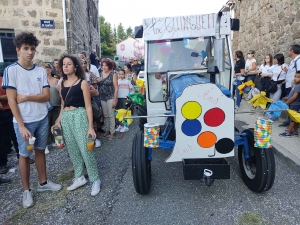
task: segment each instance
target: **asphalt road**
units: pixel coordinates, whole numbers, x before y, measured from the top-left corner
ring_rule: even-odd
[[[266,193],[258,194],[251,192],[243,183],[240,176],[237,157],[227,159],[231,165],[231,180],[216,180],[212,186],[208,187],[199,181],[184,181],[181,163],[165,163],[164,160],[169,156],[170,152],[157,149],[153,151],[152,174],[152,188],[150,194],[146,196],[142,196],[136,193],[133,185],[131,167],[131,145],[134,134],[138,130],[136,122],[127,133],[124,139],[117,139],[113,141],[104,140],[100,149],[95,150],[102,183],[101,192],[95,197],[90,196],[91,183],[73,192],[66,192],[67,186],[72,182],[73,174],[67,170],[72,166],[65,150],[53,150],[47,157],[47,162],[49,178],[64,185],[64,189],[57,193],[34,193],[35,206],[26,210],[22,208],[21,199],[21,186],[18,172],[6,174],[14,180],[10,185],[0,186],[0,224],[300,224],[300,176],[291,170],[276,157],[276,178],[273,188]],[[33,169],[31,177],[32,189],[36,190],[36,173]],[[13,165],[16,159],[11,155],[9,165]]]

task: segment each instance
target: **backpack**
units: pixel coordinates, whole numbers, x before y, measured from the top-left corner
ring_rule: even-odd
[[[294,67],[296,69],[296,73],[298,71],[297,66],[297,62],[300,58],[299,56],[295,62]]]

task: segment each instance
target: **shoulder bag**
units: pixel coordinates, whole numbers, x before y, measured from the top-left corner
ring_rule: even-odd
[[[278,88],[277,84],[278,86],[277,82],[282,71],[282,69],[277,78],[277,81],[271,80],[270,81],[267,86],[266,89],[267,93],[272,93],[272,94],[276,92]]]

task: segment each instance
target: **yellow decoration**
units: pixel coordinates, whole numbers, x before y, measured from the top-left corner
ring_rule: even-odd
[[[294,110],[287,110],[289,116],[294,122],[299,123],[300,123],[300,113],[299,113]]]
[[[139,87],[144,88],[146,88],[145,81],[144,81],[140,79],[136,79],[136,83]]]
[[[262,91],[260,94],[255,94],[251,100],[249,100],[249,103],[252,103],[254,108],[258,107],[258,106],[262,108],[262,109],[266,109],[266,106],[268,102],[272,102],[273,100],[266,97],[266,93]]]
[[[255,85],[252,80],[250,80],[246,82],[241,84],[241,85],[238,86],[239,91],[240,89],[240,94],[244,94],[243,93],[244,88],[249,87],[255,87]]]
[[[124,123],[124,120],[126,120],[128,125],[130,125],[131,124],[133,120],[131,119],[124,119],[124,117],[130,117],[131,115],[131,111],[129,110],[124,109],[123,109],[116,110],[117,113],[115,117],[121,122]]]
[[[201,115],[202,111],[202,109],[201,105],[197,102],[193,101],[188,101],[190,102],[186,102],[182,107],[182,112],[181,110],[183,117],[184,117],[189,120],[193,120],[197,118]]]

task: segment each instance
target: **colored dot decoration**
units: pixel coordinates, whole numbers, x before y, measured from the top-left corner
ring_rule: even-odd
[[[193,120],[197,118],[201,115],[202,111],[202,107],[201,106],[198,102],[192,101],[188,102],[186,102],[182,107],[182,113],[183,117],[189,120]]]
[[[182,131],[185,135],[190,136],[194,136],[198,134],[198,132],[199,134],[202,128],[201,124],[199,120],[185,120],[182,124]]]
[[[204,132],[202,133],[198,136],[198,137],[197,141],[200,146],[204,148],[209,148],[213,146],[214,145],[215,145],[217,138],[215,134],[211,132]]]
[[[221,125],[225,120],[225,114],[223,110],[219,108],[212,108],[206,112],[204,116],[204,120],[205,124],[206,124],[211,127],[216,127]]]
[[[202,113],[202,106],[198,102],[194,101],[190,101],[185,103],[182,107],[181,112],[183,116],[186,120],[182,124],[181,129],[184,134],[191,137],[200,134],[197,138],[197,142],[200,147],[205,148],[210,148],[214,146],[217,151],[222,154],[226,154],[232,151],[234,147],[234,141],[229,138],[223,138],[217,141],[217,137],[212,131],[207,131],[200,133],[202,129],[202,123],[197,119]],[[204,113],[203,119],[205,124],[210,127],[217,127],[223,124],[225,120],[225,113],[222,109],[218,108],[213,108]]]

